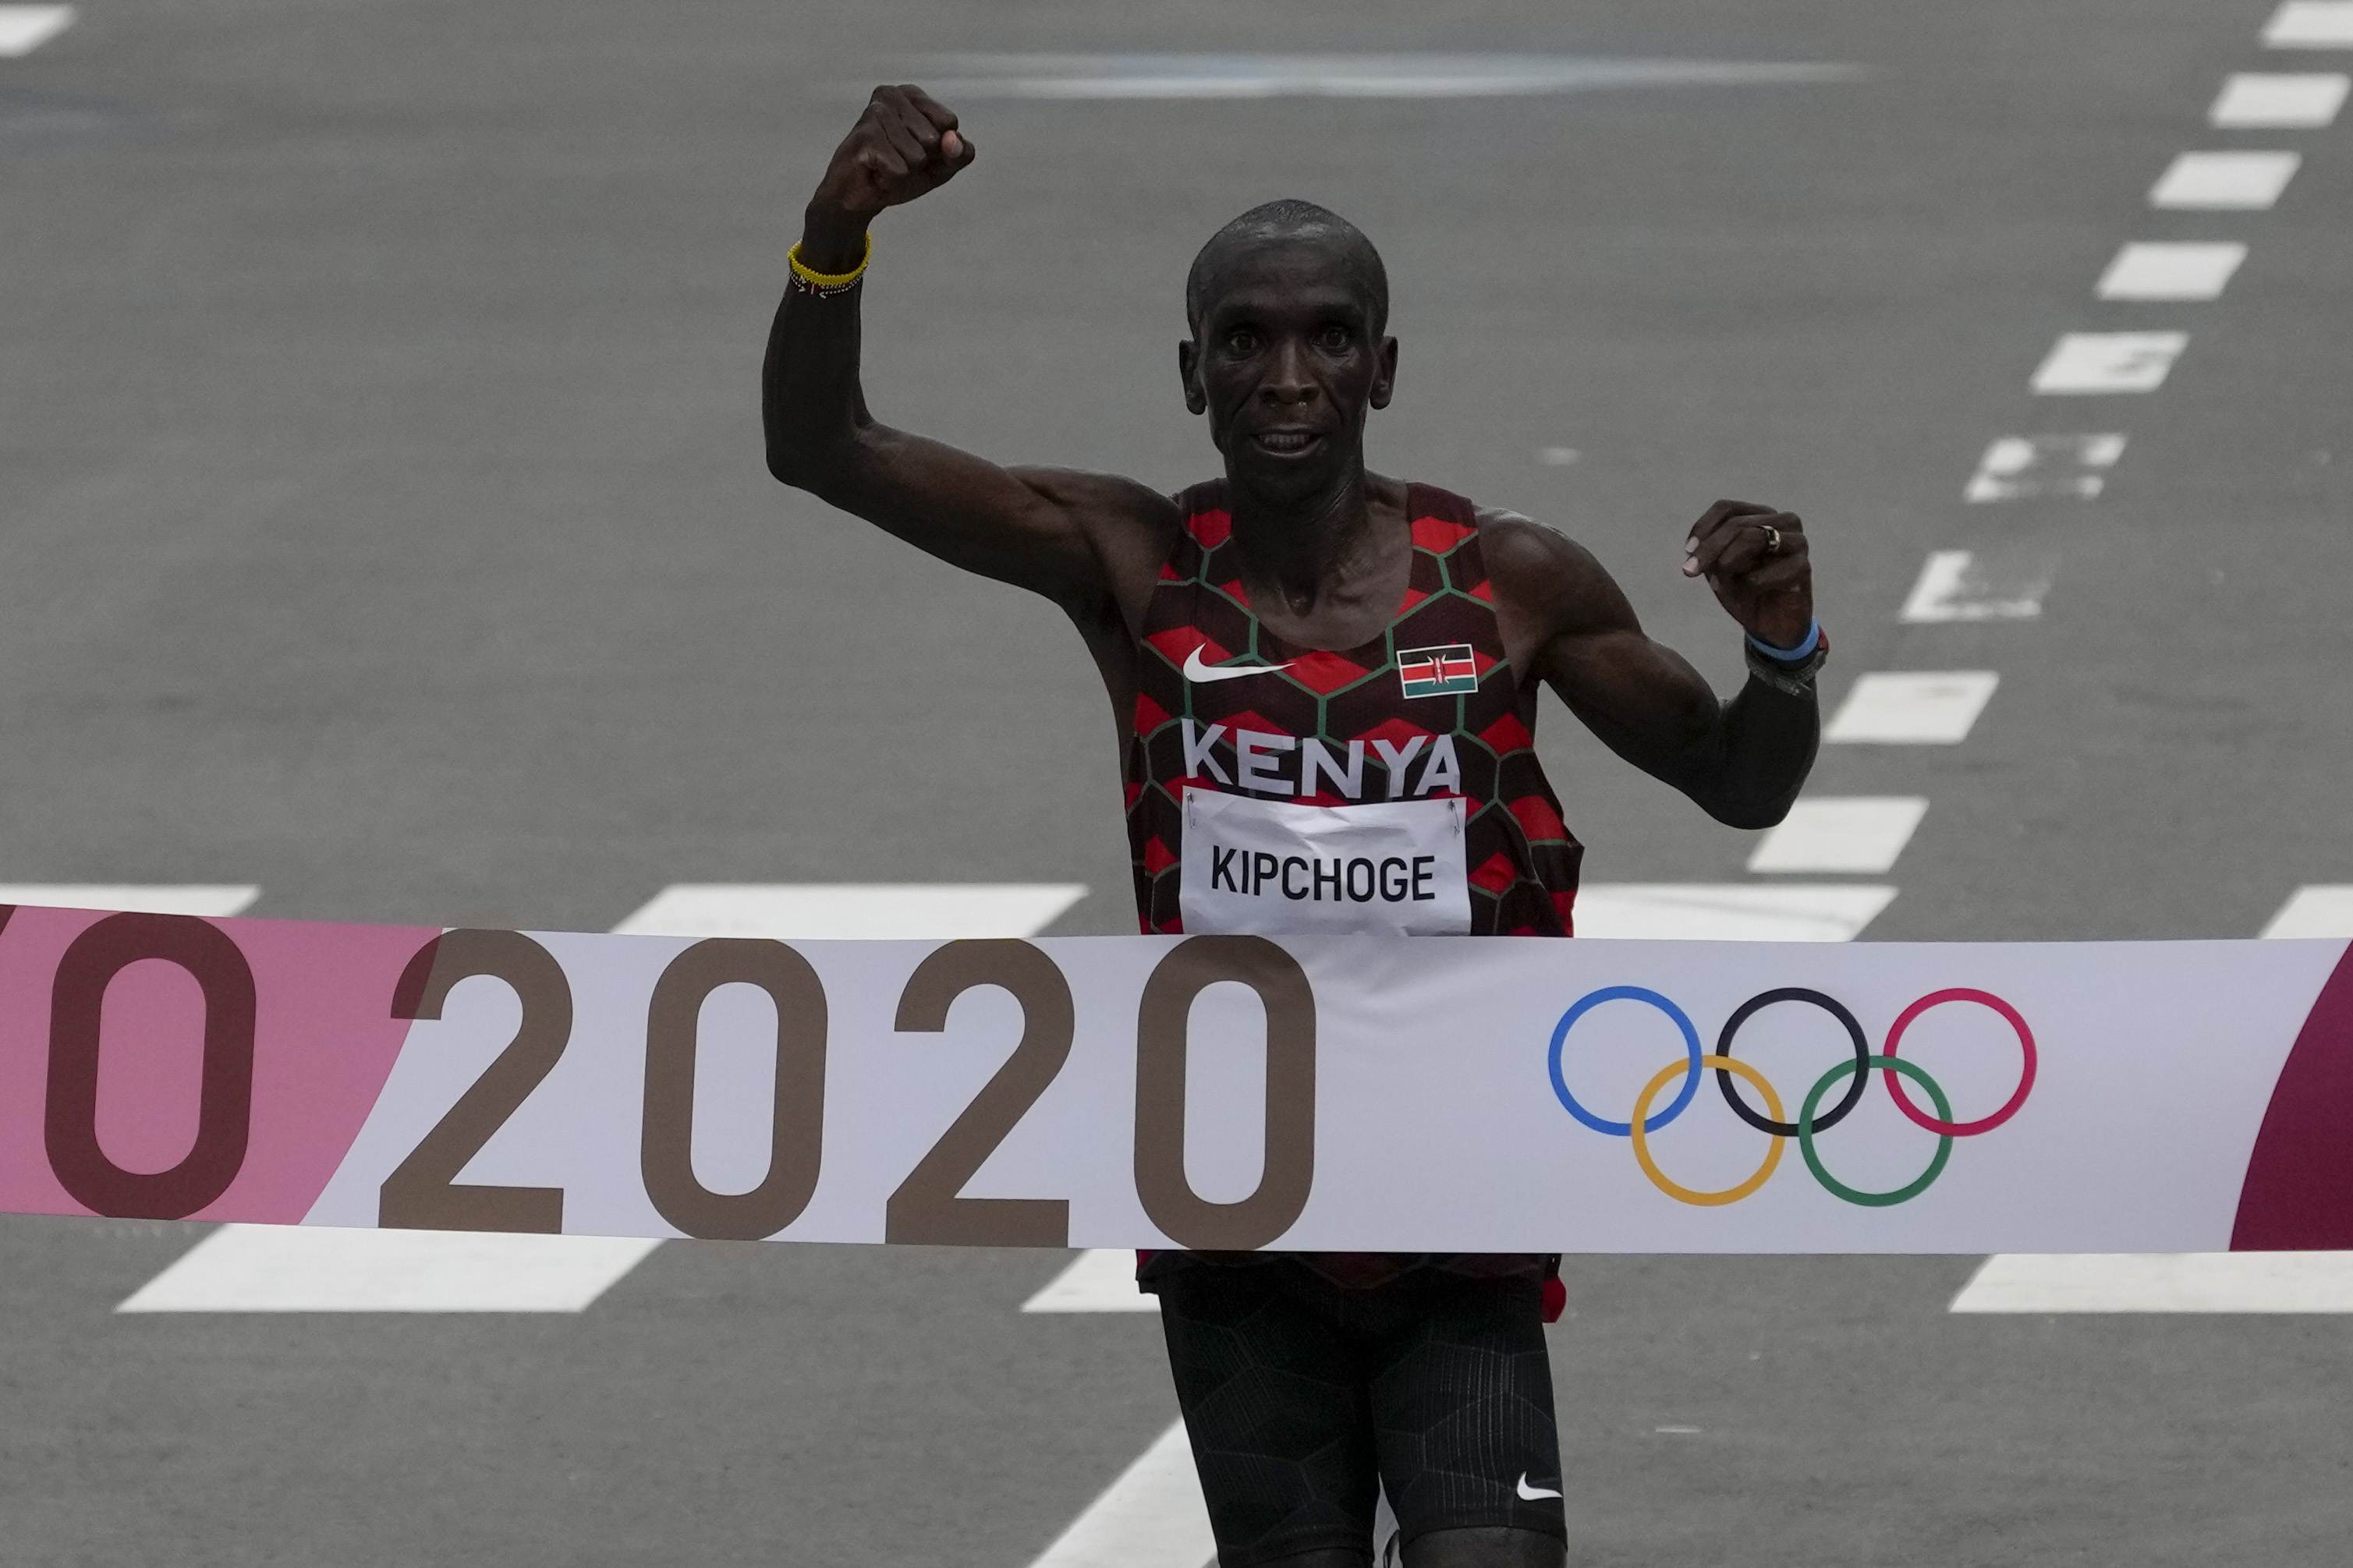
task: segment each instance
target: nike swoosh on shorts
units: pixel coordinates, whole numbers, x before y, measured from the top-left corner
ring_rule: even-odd
[[[1274,665],[1227,666],[1209,666],[1203,661],[1200,649],[1198,646],[1187,657],[1183,668],[1183,676],[1187,680],[1196,683],[1209,683],[1283,669],[1289,667],[1289,662]]]
[[[1524,1471],[1516,1483],[1516,1493],[1522,1500],[1533,1501],[1546,1499],[1560,1499],[1564,1495],[1559,1490],[1531,1487],[1526,1475]]]

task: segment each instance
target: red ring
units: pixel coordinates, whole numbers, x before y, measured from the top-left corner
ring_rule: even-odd
[[[2023,1067],[2021,1083],[2010,1100],[1996,1111],[1978,1121],[1962,1124],[1940,1120],[1925,1113],[1909,1100],[1894,1069],[1881,1068],[1894,1102],[1908,1118],[1922,1127],[1946,1136],[1963,1137],[1987,1132],[2010,1120],[2023,1104],[2035,1080],[2038,1058],[2034,1038],[2023,1016],[2006,1001],[1988,992],[1968,988],[1949,988],[1923,996],[1903,1011],[1890,1028],[1883,1054],[1894,1058],[1901,1037],[1917,1016],[1939,1004],[1959,1001],[1974,1002],[1989,1007],[2010,1023],[2021,1046]]]

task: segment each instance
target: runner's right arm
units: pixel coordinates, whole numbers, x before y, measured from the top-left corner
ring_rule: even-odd
[[[776,478],[866,520],[952,564],[1043,594],[1084,618],[1108,608],[1114,572],[1125,578],[1140,563],[1146,579],[1177,519],[1173,500],[1129,479],[1073,469],[1000,467],[958,448],[882,425],[868,413],[860,379],[860,288],[821,295],[795,280],[784,295],[771,328],[763,370],[763,416],[768,468]],[[833,157],[807,209],[798,257],[807,268],[830,277],[852,272],[866,253],[868,224],[882,210],[925,195],[973,163],[976,153],[953,114],[916,87],[880,87]]]

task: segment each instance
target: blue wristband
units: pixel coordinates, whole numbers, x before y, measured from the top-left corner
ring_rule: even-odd
[[[1744,633],[1746,643],[1765,657],[1781,662],[1799,662],[1811,656],[1820,643],[1821,630],[1818,617],[1811,620],[1807,634],[1799,645],[1790,648],[1777,647],[1763,641],[1752,634]]]

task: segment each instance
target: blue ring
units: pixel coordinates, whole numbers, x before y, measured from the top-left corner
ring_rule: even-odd
[[[1693,1022],[1677,1005],[1661,994],[1642,987],[1623,985],[1600,988],[1577,1000],[1562,1016],[1552,1034],[1548,1053],[1548,1067],[1552,1089],[1565,1109],[1581,1124],[1598,1132],[1622,1137],[1631,1137],[1632,1123],[1599,1119],[1579,1104],[1567,1086],[1562,1071],[1563,1048],[1569,1031],[1585,1013],[1606,1001],[1627,1000],[1644,1002],[1664,1013],[1680,1029],[1686,1043],[1688,1060],[1685,1079],[1676,1098],[1664,1110],[1655,1112],[1642,1123],[1645,1135],[1656,1132],[1672,1121],[1692,1102],[1702,1078],[1703,1047]]]

